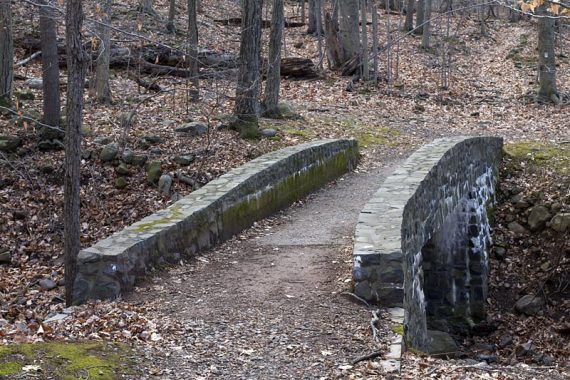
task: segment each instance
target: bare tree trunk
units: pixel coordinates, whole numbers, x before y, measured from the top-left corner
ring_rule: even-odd
[[[538,75],[539,87],[538,96],[541,100],[550,101],[557,103],[561,101],[557,90],[556,79],[555,50],[554,52],[554,34],[555,19],[548,17],[540,17],[538,20],[539,27],[538,34],[538,52],[539,56],[538,65]],[[545,3],[538,8],[537,14],[541,16],[548,16],[548,4]]]
[[[81,28],[83,16],[82,0],[67,0],[66,7],[66,42],[68,77],[67,96],[67,125],[65,139],[65,148],[64,209],[64,245],[65,267],[65,291],[66,305],[70,306],[73,302],[73,291],[77,268],[77,255],[80,249],[80,171],[82,115],[83,109],[83,91],[86,72],[87,55],[83,48],[81,34]]]
[[[423,34],[423,24],[425,19],[424,14],[425,10],[425,6],[424,4],[425,0],[417,0],[416,17],[416,28],[414,32],[414,33],[419,35]]]
[[[197,12],[201,14],[202,13],[204,12],[203,7],[202,1],[201,0],[197,0]]]
[[[169,6],[168,21],[166,25],[166,28],[169,33],[174,33],[175,31],[175,26],[174,21],[176,13],[176,0],[169,0]]]
[[[318,66],[321,71],[323,70],[324,53],[323,44],[323,32],[322,11],[322,7],[321,0],[315,0],[315,6],[317,22],[317,30],[318,46],[319,58],[319,62]]]
[[[269,53],[267,77],[263,105],[264,103],[264,116],[277,118],[281,117],[278,106],[280,86],[280,72],[281,50],[284,22],[284,0],[273,0],[273,6],[269,46]]]
[[[326,49],[327,55],[328,65],[331,70],[340,68],[342,60],[342,45],[339,36],[338,21],[333,19],[329,11],[325,16],[325,31]]]
[[[13,84],[13,47],[12,24],[11,0],[0,0],[0,106],[10,107]]]
[[[60,90],[56,27],[55,20],[55,15],[50,3],[45,0],[39,0],[40,6],[40,36],[42,56],[43,107],[43,113],[42,120],[44,124],[55,127],[59,127],[61,122],[61,113]],[[40,141],[45,141],[64,138],[58,130],[51,128],[43,127],[40,131]]]
[[[262,0],[243,0],[242,19],[242,25],[240,47],[240,60],[234,112],[238,119],[238,121],[235,127],[240,132],[240,136],[244,138],[255,138],[259,136],[258,119],[259,107],[258,100],[260,76],[259,70],[260,62],[261,14],[262,16]]]
[[[153,15],[157,14],[153,8],[153,0],[142,0],[141,7],[142,12],[145,13]]]
[[[406,11],[406,15],[404,27],[405,31],[409,31],[413,30],[413,18],[414,12],[415,0],[407,0]]]
[[[423,28],[422,43],[422,48],[424,49],[428,49],[430,48],[431,26],[431,21],[430,23],[431,16],[432,0],[424,0],[424,7],[425,5],[424,14],[424,21],[425,23]]]
[[[304,23],[305,23],[306,19],[306,0],[301,0],[301,22]]]
[[[197,9],[196,5],[197,0],[188,0],[188,27],[189,49],[189,69],[191,73],[191,88],[189,91],[189,95],[192,100],[195,101],[199,100],[199,73],[198,50],[198,38],[197,15]]]
[[[99,46],[96,64],[95,100],[100,104],[111,104],[111,93],[109,81],[109,66],[111,54],[111,49],[110,30],[109,26],[111,23],[112,0],[100,0],[100,18],[102,22],[98,27],[98,31],[101,39]]]
[[[487,5],[484,4],[485,0],[479,0],[480,5],[477,10],[478,12],[478,16],[480,27],[481,36],[486,37],[488,36],[487,27],[485,20],[486,15]]]
[[[372,2],[371,8],[372,16],[372,35],[373,33],[372,39],[373,39],[372,43],[373,65],[374,81],[377,82],[378,80],[378,57],[379,43],[378,36],[379,32],[378,23],[378,11],[376,3]]]
[[[359,54],[360,46],[358,26],[359,28],[358,0],[343,0],[339,2],[339,33],[342,44],[342,50],[343,52],[341,64],[345,64]]]
[[[309,0],[308,3],[308,25],[307,34],[310,34],[315,35],[317,32],[317,11],[316,7],[317,5],[317,1],[315,0]]]
[[[361,16],[361,37],[362,47],[361,51],[362,59],[362,77],[364,81],[368,81],[370,79],[369,74],[368,51],[368,45],[367,22],[367,0],[360,0]]]

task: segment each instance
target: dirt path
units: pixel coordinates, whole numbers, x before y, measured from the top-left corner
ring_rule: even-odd
[[[246,233],[187,264],[173,269],[139,289],[131,300],[142,303],[152,309],[151,316],[165,324],[180,324],[183,330],[177,335],[164,338],[157,347],[144,349],[147,373],[153,373],[165,378],[185,379],[194,378],[241,379],[307,379],[340,377],[354,358],[378,350],[383,343],[373,343],[369,330],[370,312],[342,292],[349,290],[352,238],[359,211],[399,161],[392,161],[366,173],[351,173],[277,216],[262,222]],[[384,334],[391,334],[387,325]]]

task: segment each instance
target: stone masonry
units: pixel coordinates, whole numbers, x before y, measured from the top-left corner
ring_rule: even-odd
[[[265,217],[285,207],[335,178],[354,168],[358,160],[358,149],[356,140],[321,140],[271,152],[225,174],[167,208],[149,216],[80,252],[78,258],[78,273],[74,286],[74,303],[81,303],[89,299],[102,299],[115,298],[132,288],[137,280],[151,269],[167,262],[178,262],[181,256],[188,256],[209,248],[249,226],[255,221]]]
[[[469,326],[484,317],[484,304],[487,293],[487,249],[490,239],[490,231],[486,209],[493,201],[497,172],[496,166],[501,156],[503,140],[495,137],[454,137],[436,140],[418,150],[388,178],[361,212],[356,230],[353,258],[353,274],[356,294],[364,299],[387,306],[405,308],[404,321],[405,340],[419,350],[426,350],[429,345],[428,328],[447,330]]]

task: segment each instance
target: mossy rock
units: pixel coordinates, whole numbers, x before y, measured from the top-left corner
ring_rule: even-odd
[[[526,165],[541,167],[546,167],[560,174],[566,175],[570,173],[570,144],[559,144],[536,141],[522,141],[505,145],[504,149],[507,156],[519,162],[525,162]]]
[[[33,365],[37,366],[43,375],[49,375],[49,379],[70,379],[87,378],[105,380],[119,379],[135,374],[134,364],[129,358],[132,353],[126,346],[118,344],[110,344],[102,342],[82,342],[78,343],[46,343],[0,346],[0,378],[12,379],[32,378],[33,372],[25,372],[24,367]],[[31,377],[25,377],[27,373]]]

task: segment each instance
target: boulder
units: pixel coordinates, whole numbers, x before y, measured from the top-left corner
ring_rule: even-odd
[[[125,177],[121,176],[121,177],[116,178],[114,186],[119,189],[123,189],[123,188],[127,187],[128,183]]]
[[[49,140],[42,140],[38,142],[38,149],[42,151],[51,151],[64,150],[65,148],[64,144],[61,140],[57,139],[51,139]]]
[[[558,213],[551,219],[550,224],[550,228],[558,232],[564,232],[568,230],[570,230],[570,213]]]
[[[126,164],[124,163],[120,163],[118,167],[115,169],[118,175],[119,174],[121,176],[126,176],[130,175],[130,172]]]
[[[0,151],[7,152],[15,152],[20,145],[22,144],[22,140],[19,137],[15,136],[4,135],[0,135]]]
[[[457,355],[458,351],[458,347],[456,343],[450,334],[441,331],[433,330],[427,330],[428,342],[427,353],[432,356],[441,357],[453,357]]]
[[[185,155],[180,155],[175,157],[174,160],[176,163],[182,166],[187,166],[191,164],[194,160],[195,159],[194,155],[190,154],[183,154]]]
[[[117,143],[111,143],[104,146],[100,154],[100,160],[104,162],[108,162],[114,160],[117,156],[119,152],[119,147]]]
[[[111,143],[111,138],[106,136],[102,136],[95,138],[93,141],[93,143],[100,145],[105,145]]]
[[[6,250],[6,251],[0,253],[0,265],[5,264],[10,264],[11,262],[11,254],[10,252]]]
[[[45,279],[41,279],[39,282],[40,287],[44,290],[51,290],[57,287],[57,283],[53,280],[49,278],[43,278]]]
[[[261,135],[264,137],[269,137],[267,138],[274,137],[277,135],[277,131],[275,129],[269,128],[267,129],[265,129],[261,130]]]
[[[158,143],[162,142],[162,138],[160,136],[156,135],[143,135],[139,140],[139,146],[143,149],[147,149],[151,146]]]
[[[531,316],[536,314],[540,312],[545,304],[545,302],[543,298],[532,294],[528,294],[520,298],[515,304],[515,310],[523,314]]]
[[[41,90],[43,87],[43,82],[42,78],[31,78],[27,80],[24,83],[26,86],[32,89]]]
[[[159,191],[162,194],[167,196],[170,195],[171,186],[173,181],[171,176],[166,174],[162,174],[164,175],[161,175],[158,181],[158,185]]]
[[[191,122],[182,125],[176,128],[175,129],[176,132],[185,133],[191,136],[200,136],[206,134],[208,131],[208,127],[206,124],[198,122]]]
[[[552,217],[549,210],[546,206],[541,205],[537,205],[532,208],[528,217],[527,223],[528,223],[530,230],[534,232],[542,230],[545,226],[547,221],[549,221]]]
[[[517,222],[516,221],[509,223],[508,226],[507,226],[509,230],[518,234],[523,234],[527,232],[527,230],[521,225]]]
[[[147,181],[152,184],[156,184],[159,180],[162,174],[161,165],[161,163],[157,161],[148,164],[147,169]]]

